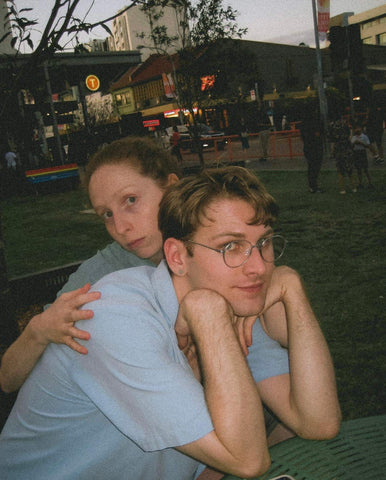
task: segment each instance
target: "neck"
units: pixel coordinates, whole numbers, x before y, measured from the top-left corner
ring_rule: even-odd
[[[193,289],[188,285],[188,283],[186,277],[187,276],[179,276],[172,273],[170,273],[173,284],[178,302],[180,304],[182,300],[187,293]]]
[[[160,251],[156,253],[156,254],[149,258],[149,260],[157,266],[158,266],[161,261],[164,257],[163,256],[163,252],[161,249]]]

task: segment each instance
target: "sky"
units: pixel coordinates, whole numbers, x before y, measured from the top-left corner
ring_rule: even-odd
[[[302,42],[311,46],[315,45],[314,34],[312,0],[224,0],[224,6],[230,5],[233,9],[239,12],[236,20],[239,27],[247,28],[248,32],[244,38],[248,40],[297,45]],[[91,22],[107,18],[132,2],[126,0],[82,0],[79,9],[76,14],[80,17],[86,12],[86,8],[92,3],[94,4],[87,19]],[[385,4],[385,0],[330,0],[330,17],[345,12],[352,12],[356,14]],[[33,17],[43,20],[48,18],[49,6],[53,4],[52,0],[16,0],[16,4],[20,7],[33,7]],[[101,29],[92,34],[93,38],[106,38],[106,32]]]

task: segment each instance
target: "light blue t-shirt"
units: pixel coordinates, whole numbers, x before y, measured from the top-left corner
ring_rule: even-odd
[[[104,276],[118,270],[145,265],[155,266],[150,260],[143,259],[126,250],[116,242],[112,242],[103,249],[99,251],[92,257],[84,261],[74,273],[70,275],[68,281],[58,293],[57,296],[59,296],[63,293],[77,289],[88,283],[94,284]]]
[[[102,299],[89,305],[94,311],[93,321],[79,326],[90,330],[91,338],[87,344],[89,355],[82,356],[62,345],[50,345],[23,386],[0,438],[0,479],[50,479],[169,480],[192,480],[199,462],[176,451],[173,447],[191,442],[208,434],[213,428],[205,400],[202,385],[196,380],[184,355],[178,347],[174,326],[178,309],[178,303],[167,267],[163,262],[158,268],[142,267],[117,271],[98,282],[94,288],[102,292]]]
[[[0,478],[15,480],[40,478],[60,480],[86,479],[134,480],[192,480],[199,463],[172,448],[205,437],[213,428],[201,384],[196,380],[184,355],[178,348],[174,327],[178,309],[178,303],[166,265],[163,261],[158,268],[148,267],[121,270],[105,277],[95,284],[95,289],[102,292],[102,299],[87,305],[95,311],[93,321],[80,322],[79,327],[90,331],[91,339],[87,344],[89,355],[82,356],[63,345],[50,345],[20,391],[18,398],[0,438]],[[248,359],[256,381],[288,372],[288,356],[286,351],[266,335],[257,320],[253,333],[253,342]]]

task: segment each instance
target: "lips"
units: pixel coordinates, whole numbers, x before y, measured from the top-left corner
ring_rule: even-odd
[[[135,250],[137,248],[141,246],[143,242],[145,237],[142,237],[142,238],[135,240],[129,243],[128,244],[129,249]]]
[[[263,288],[264,283],[260,283],[258,284],[254,284],[242,286],[238,286],[237,288],[241,291],[247,293],[256,294],[261,292]]]

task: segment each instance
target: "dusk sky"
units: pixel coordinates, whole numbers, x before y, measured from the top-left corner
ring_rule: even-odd
[[[301,41],[314,46],[312,0],[276,0],[272,1],[262,0],[225,0],[223,5],[230,5],[240,13],[237,19],[238,26],[248,28],[248,33],[244,38],[249,40],[291,44],[298,45]],[[107,18],[131,3],[126,0],[82,0],[80,9],[75,12],[77,16],[81,17],[87,12],[86,8],[93,4],[87,19],[91,22]],[[348,11],[356,14],[385,4],[384,0],[330,0],[330,17]],[[28,6],[33,8],[33,15],[43,22],[48,18],[49,7],[54,3],[49,0],[18,0],[19,8]],[[106,38],[106,33],[103,29],[93,32],[93,38]]]

